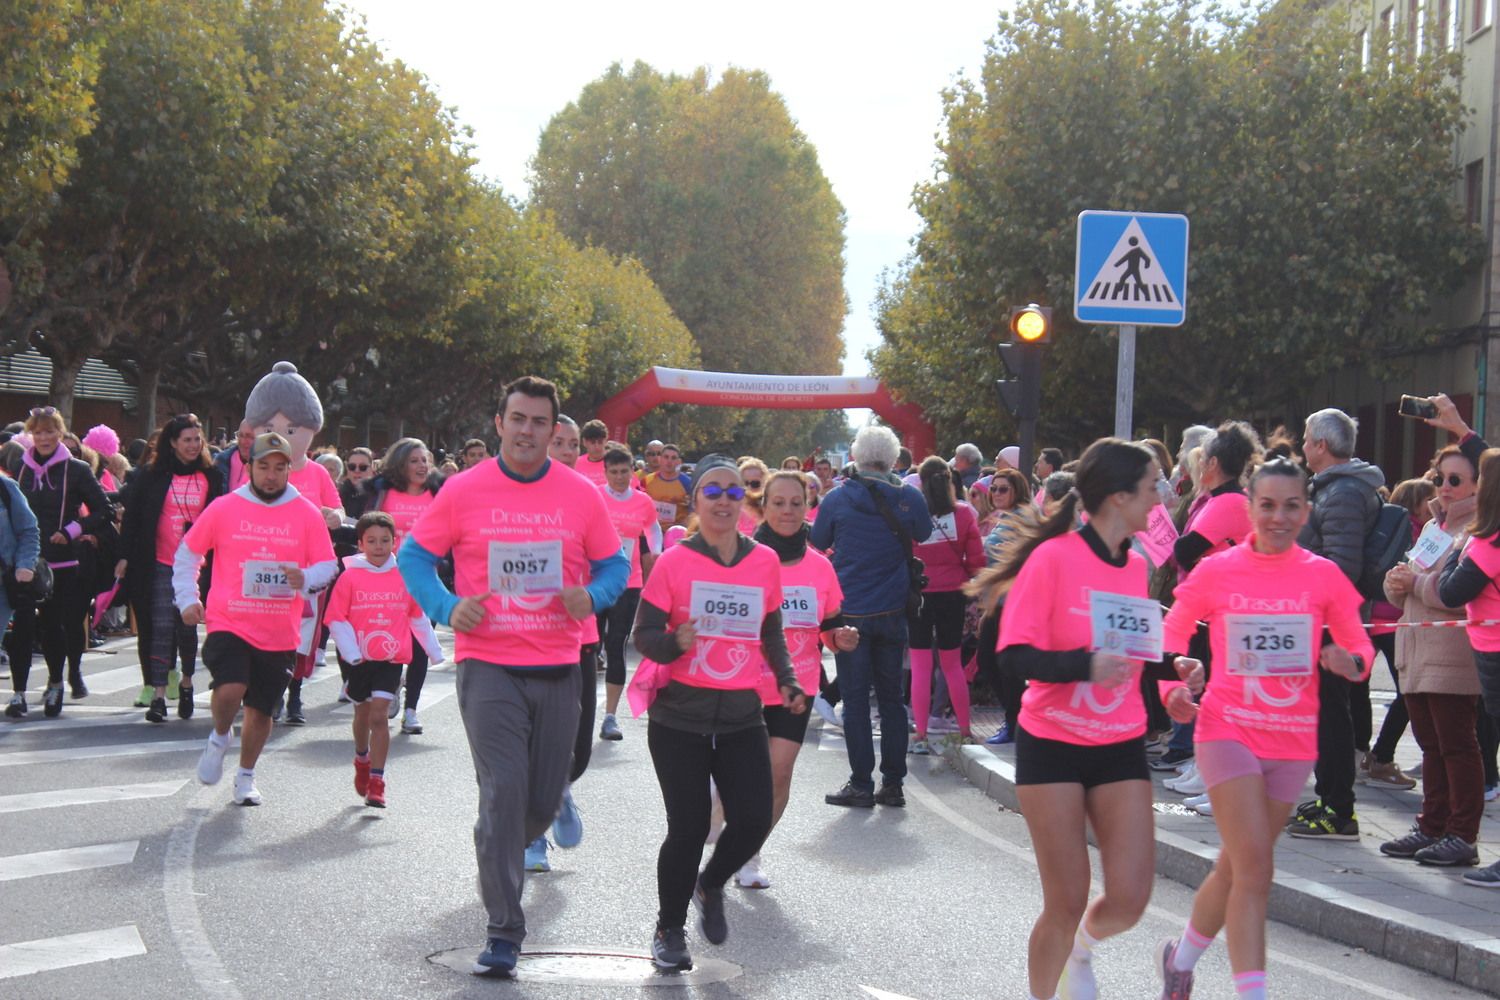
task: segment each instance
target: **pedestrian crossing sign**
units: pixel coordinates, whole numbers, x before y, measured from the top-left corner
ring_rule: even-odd
[[[1078,216],[1075,280],[1075,316],[1082,323],[1179,327],[1185,320],[1189,223],[1185,215],[1088,210]]]

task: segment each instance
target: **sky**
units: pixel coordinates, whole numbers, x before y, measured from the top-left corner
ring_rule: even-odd
[[[528,164],[545,124],[614,62],[645,61],[661,71],[685,74],[702,65],[717,74],[731,66],[763,70],[818,153],[820,162],[847,214],[845,287],[851,308],[846,321],[844,375],[868,375],[865,353],[879,341],[872,306],[881,271],[901,262],[921,224],[910,205],[914,186],[932,176],[942,115],[941,91],[960,76],[976,77],[1001,7],[996,1],[942,0],[937,4],[765,0],[751,5],[657,0],[622,2],[491,3],[457,0],[345,0],[350,9],[365,16],[370,33],[388,54],[423,72],[446,104],[456,107],[459,120],[472,128],[480,170],[513,196],[525,199]]]

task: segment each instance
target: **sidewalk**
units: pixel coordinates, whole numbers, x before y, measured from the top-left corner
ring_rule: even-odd
[[[1379,854],[1378,844],[1406,833],[1420,805],[1420,785],[1410,792],[1356,785],[1361,841],[1331,843],[1282,837],[1277,841],[1275,881],[1270,898],[1270,918],[1500,997],[1500,892],[1464,884],[1461,870],[1427,868]],[[1158,873],[1193,887],[1202,882],[1218,854],[1219,840],[1214,822],[1180,805],[1183,797],[1162,787],[1162,780],[1175,775],[1154,773]],[[947,756],[971,783],[1008,809],[1018,810],[1014,781],[1014,748],[981,745],[948,745]],[[1500,803],[1487,803],[1480,838],[1481,865],[1500,858]],[[1004,715],[999,709],[975,708],[973,734],[981,741],[996,730]],[[1398,746],[1397,761],[1409,774],[1419,769],[1420,753],[1409,731]],[[1385,701],[1375,705],[1377,731]],[[1304,799],[1313,798],[1310,781]]]

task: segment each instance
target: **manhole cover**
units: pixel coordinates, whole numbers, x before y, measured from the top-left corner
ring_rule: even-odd
[[[658,970],[648,955],[623,950],[567,948],[537,945],[525,947],[520,956],[517,969],[517,977],[528,982],[567,985],[628,984],[645,987],[684,987],[727,981],[741,975],[742,968],[722,960],[694,957],[694,968],[685,972],[665,972]],[[477,943],[469,946],[443,951],[429,956],[428,961],[466,975],[472,975],[475,958],[484,947]]]

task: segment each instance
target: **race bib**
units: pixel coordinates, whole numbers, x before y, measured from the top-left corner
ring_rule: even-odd
[[[953,512],[943,515],[932,517],[933,534],[944,540],[956,540],[958,536],[956,525],[956,516]]]
[[[810,586],[788,586],[783,588],[782,616],[784,629],[802,629],[815,628],[820,624],[815,588]]]
[[[1108,653],[1133,659],[1153,661],[1161,659],[1163,654],[1162,621],[1160,605],[1154,600],[1098,591],[1090,591],[1090,613],[1092,628],[1091,651]]]
[[[1412,549],[1408,552],[1407,557],[1410,562],[1424,571],[1429,570],[1441,560],[1452,547],[1453,538],[1437,524],[1436,520],[1430,520],[1424,527]]]
[[[1231,675],[1253,677],[1280,677],[1312,674],[1317,657],[1312,637],[1312,617],[1305,615],[1225,615],[1224,620],[1226,635],[1227,670]]]
[[[659,521],[675,521],[678,511],[677,505],[671,502],[659,501],[654,501],[654,506]]]
[[[296,592],[288,580],[286,571],[281,568],[282,564],[274,561],[248,561],[244,564],[242,580],[242,597],[256,599],[287,600],[295,596]]]
[[[761,588],[737,585],[695,581],[692,585],[690,601],[690,616],[697,619],[696,629],[699,636],[705,637],[755,641],[759,640],[764,614],[764,596]]]
[[[555,539],[547,541],[519,543],[491,542],[489,546],[488,574],[489,588],[493,593],[515,596],[533,596],[557,594],[563,589],[562,540]]]

